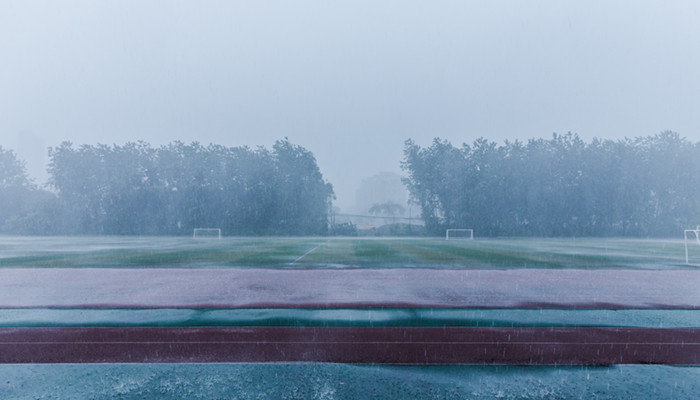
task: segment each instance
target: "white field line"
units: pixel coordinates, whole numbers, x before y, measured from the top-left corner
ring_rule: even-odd
[[[292,262],[287,265],[294,265],[296,264],[305,257],[309,254],[313,252],[323,245],[325,245],[330,239],[319,244],[302,255],[296,259]]]

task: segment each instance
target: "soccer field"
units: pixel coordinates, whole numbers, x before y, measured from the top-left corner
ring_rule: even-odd
[[[700,384],[700,245],[690,246],[690,265],[686,265],[683,240],[569,239],[534,239],[510,238],[463,241],[432,238],[236,238],[208,239],[136,237],[0,237],[0,375],[0,398],[255,398],[264,391],[274,398],[629,398],[633,394],[649,398],[694,398]]]
[[[692,269],[700,267],[700,247],[693,242],[689,248],[691,265],[685,265],[684,244],[682,240],[626,239],[572,239],[514,238],[447,241],[441,238],[238,238],[206,239],[145,237],[0,237],[0,267],[62,268],[67,267],[116,268],[188,268],[211,267],[302,268],[393,268],[514,269],[518,268],[547,269]]]

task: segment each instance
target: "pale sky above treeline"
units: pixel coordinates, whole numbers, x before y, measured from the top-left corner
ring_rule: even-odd
[[[77,144],[116,143],[143,140],[157,146],[175,141],[270,147],[278,139],[286,138],[314,152],[325,178],[334,184],[340,209],[352,208],[355,191],[363,179],[382,171],[400,172],[403,144],[408,137],[425,146],[438,136],[457,145],[483,137],[496,141],[549,137],[554,133],[576,132],[585,140],[646,136],[670,129],[695,142],[700,140],[700,2],[688,1],[328,1],[47,1],[0,0],[0,145],[17,150],[35,176],[44,168],[45,149],[67,140]]]

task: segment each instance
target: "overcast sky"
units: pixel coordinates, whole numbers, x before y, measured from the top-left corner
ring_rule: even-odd
[[[482,136],[497,141],[551,136],[552,132],[576,132],[586,139],[644,136],[671,129],[695,142],[700,140],[700,1],[406,1],[146,1],[57,1],[0,0],[0,146],[22,150],[25,159],[36,159],[27,148],[55,146],[67,139],[77,144],[114,143],[143,140],[157,146],[176,140],[229,145],[269,146],[284,136],[314,152],[325,177],[334,184],[341,209],[352,208],[355,190],[363,178],[382,171],[400,172],[403,143],[409,137],[426,146],[436,135],[460,145]]]

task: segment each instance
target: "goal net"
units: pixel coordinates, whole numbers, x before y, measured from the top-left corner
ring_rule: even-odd
[[[222,235],[221,233],[221,229],[217,228],[195,228],[193,231],[193,239],[206,238],[212,238],[221,239]]]
[[[693,243],[693,240],[700,247],[700,226],[698,226],[694,229],[688,229],[684,230],[684,236],[685,252],[686,264],[690,264],[689,255],[689,239],[690,241],[690,247],[697,250]]]
[[[473,240],[473,229],[446,229],[446,240],[460,239],[463,240]]]

